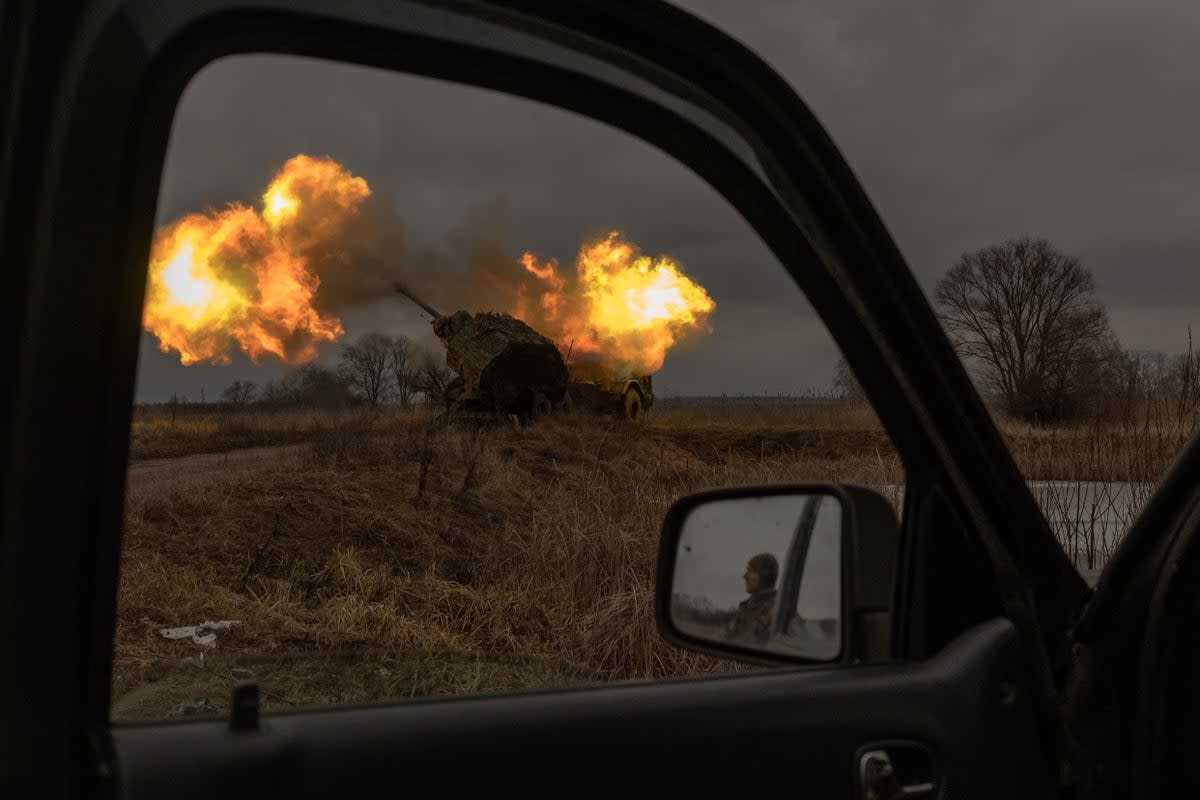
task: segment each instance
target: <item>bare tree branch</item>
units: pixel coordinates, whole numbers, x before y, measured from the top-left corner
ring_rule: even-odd
[[[393,389],[400,407],[406,408],[411,405],[419,392],[418,385],[419,369],[413,361],[411,341],[403,336],[396,336],[390,343],[388,366],[391,374]]]
[[[1023,418],[1049,421],[1079,414],[1108,362],[1119,354],[1104,310],[1095,301],[1093,276],[1079,261],[1054,249],[1046,240],[1020,238],[965,254],[937,285],[935,295],[941,321],[960,355],[981,365],[988,383],[1003,399],[1010,412]]]
[[[257,385],[251,381],[235,380],[221,393],[221,400],[235,408],[241,408],[247,405],[254,399],[257,392]]]
[[[420,368],[415,372],[414,388],[416,392],[424,395],[429,403],[437,404],[445,401],[447,387],[453,378],[453,374],[440,360],[436,355],[427,352],[423,355]]]
[[[391,340],[379,333],[369,333],[360,337],[354,345],[345,345],[339,355],[339,368],[355,392],[374,407],[378,407],[386,396],[390,375],[389,368],[392,358],[393,344]]]

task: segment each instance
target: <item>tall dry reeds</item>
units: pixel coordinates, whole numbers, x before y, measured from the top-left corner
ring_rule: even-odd
[[[220,698],[192,703],[240,669],[259,678],[270,708],[709,673],[746,668],[668,647],[655,630],[653,576],[661,521],[668,505],[683,494],[720,485],[839,480],[892,490],[905,482],[898,458],[870,410],[836,405],[692,406],[664,403],[638,425],[588,415],[542,421],[522,431],[509,424],[449,423],[434,414],[407,412],[319,418],[315,423],[247,420],[245,429],[295,430],[310,443],[308,458],[234,482],[218,482],[177,494],[140,494],[128,503],[113,680],[117,717],[134,718],[221,706]],[[1175,404],[1165,402],[1134,417],[1046,429],[1000,419],[1000,428],[1072,558],[1083,568],[1098,570],[1197,422]],[[215,651],[159,635],[159,629],[223,618],[243,623],[219,634]],[[197,447],[220,437],[216,427],[196,424],[184,438]],[[263,655],[288,657],[246,667],[243,662]]]
[[[164,410],[140,410],[135,412],[131,427],[130,444],[130,460],[173,458],[202,453],[219,453],[242,448],[283,445],[313,441],[323,435],[348,430],[384,430],[396,419],[433,416],[434,411],[424,407],[378,410],[358,408],[339,410],[272,410],[255,408],[206,410],[194,406],[185,414],[174,415]]]
[[[1200,421],[1200,407],[1195,398],[1166,391],[1148,394],[1121,416],[1092,418],[1070,426],[1040,427],[1003,418],[999,419],[1000,428],[1026,478],[1033,484],[1034,493],[1075,564],[1094,576],[1108,560],[1119,541],[1153,493],[1160,480],[1191,439]]]
[[[496,689],[587,680],[643,679],[743,669],[736,665],[665,646],[655,629],[653,576],[661,521],[668,505],[684,493],[726,484],[838,479],[876,485],[901,484],[900,466],[889,447],[860,448],[860,440],[876,442],[878,433],[749,427],[700,445],[694,426],[634,425],[603,418],[551,419],[520,432],[508,425],[445,424],[436,420],[397,416],[386,426],[323,433],[305,463],[184,494],[140,498],[128,506],[114,672],[118,715],[163,714],[190,700],[197,683],[177,683],[161,676],[162,663],[198,656],[199,646],[159,636],[159,628],[236,618],[244,623],[220,634],[218,648],[207,656],[210,666],[234,655],[303,653],[307,664],[319,653],[358,651],[366,660],[388,657],[393,673],[404,652],[428,666],[430,652],[471,653],[472,670],[416,681],[424,694],[484,689],[492,673]],[[274,666],[272,691],[287,705],[324,702],[329,681],[296,677],[307,669],[298,660],[295,674]],[[500,655],[504,670],[478,667]]]

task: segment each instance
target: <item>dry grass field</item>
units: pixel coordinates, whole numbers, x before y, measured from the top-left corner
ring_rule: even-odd
[[[333,414],[329,413],[285,411],[247,411],[229,412],[188,410],[175,414],[165,410],[156,409],[152,411],[140,410],[135,412],[130,439],[130,460],[172,458],[202,453],[218,453],[243,448],[282,445],[309,441],[318,433],[340,423],[344,424],[364,416],[356,413]]]
[[[127,506],[114,669],[114,720],[158,718],[225,710],[230,680],[252,676],[259,680],[267,709],[734,671],[746,668],[678,650],[661,642],[653,621],[653,571],[661,519],[668,505],[682,494],[712,486],[804,480],[845,481],[880,487],[903,483],[902,466],[869,409],[828,405],[690,406],[663,403],[639,425],[583,415],[542,421],[523,431],[504,424],[452,423],[425,412],[341,415],[247,415],[135,420],[132,443],[133,459],[306,441],[299,461],[176,491],[131,494]],[[1132,425],[1045,431],[1001,420],[1001,425],[1028,477],[1073,480],[1156,480],[1187,435]],[[215,648],[162,637],[159,629],[227,619],[242,623],[219,633]]]

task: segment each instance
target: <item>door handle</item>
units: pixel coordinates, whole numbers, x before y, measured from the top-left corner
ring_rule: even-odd
[[[922,749],[909,746],[902,749],[919,753],[922,758],[919,764],[914,764],[920,772],[912,775],[899,775],[893,763],[892,755],[885,749],[870,749],[861,755],[859,762],[860,796],[865,800],[905,800],[909,798],[932,797],[937,784],[932,778],[931,770],[921,768],[930,764],[927,754]]]

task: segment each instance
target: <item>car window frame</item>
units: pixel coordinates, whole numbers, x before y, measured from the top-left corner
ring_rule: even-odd
[[[438,77],[530,97],[611,123],[665,150],[718,191],[743,214],[796,280],[849,360],[911,476],[907,496],[942,487],[966,533],[981,540],[1023,639],[1045,706],[1053,690],[1045,651],[1056,644],[1073,607],[1058,547],[910,272],[858,183],[817,121],[784,82],[747,49],[691,16],[658,2],[616,10],[603,3],[449,3],[445,6],[579,42],[625,66],[635,64],[667,86],[683,83],[719,117],[732,113],[755,135],[756,170],[722,148],[719,137],[674,135],[691,124],[652,102],[560,68],[443,40],[330,20],[317,0],[274,11],[219,0],[183,7],[131,0],[96,6],[79,33],[79,46],[67,66],[36,225],[28,324],[13,408],[35,424],[12,437],[8,464],[16,464],[25,444],[45,434],[46,413],[90,403],[95,419],[73,421],[59,435],[80,434],[65,463],[57,467],[38,452],[21,476],[8,471],[6,505],[26,487],[44,490],[56,475],[80,489],[76,507],[48,514],[46,524],[59,523],[81,535],[81,549],[57,585],[69,585],[71,601],[56,609],[63,619],[87,620],[78,650],[87,654],[90,680],[77,689],[88,725],[107,725],[109,682],[110,672],[124,477],[110,468],[126,461],[138,330],[152,215],[174,106],[191,76],[216,57],[241,52],[297,53],[375,66]],[[69,188],[115,174],[114,203],[83,228],[95,262],[117,272],[83,282],[108,306],[81,315],[79,324],[96,328],[79,375],[55,380],[48,366],[58,340],[46,296],[63,279],[52,271],[83,244],[57,236],[51,220],[79,220],[82,198],[71,199]],[[7,515],[6,534],[33,515],[24,507]],[[73,388],[81,395],[37,408],[56,391]],[[104,97],[120,108],[89,108],[79,97]],[[412,58],[433,56],[438,69],[413,70]],[[116,110],[136,120],[127,131],[111,118]],[[1025,523],[1019,536],[1003,522]],[[374,6],[349,4],[347,13]],[[1049,564],[1044,576],[1029,567]],[[72,182],[73,167],[85,177]]]

